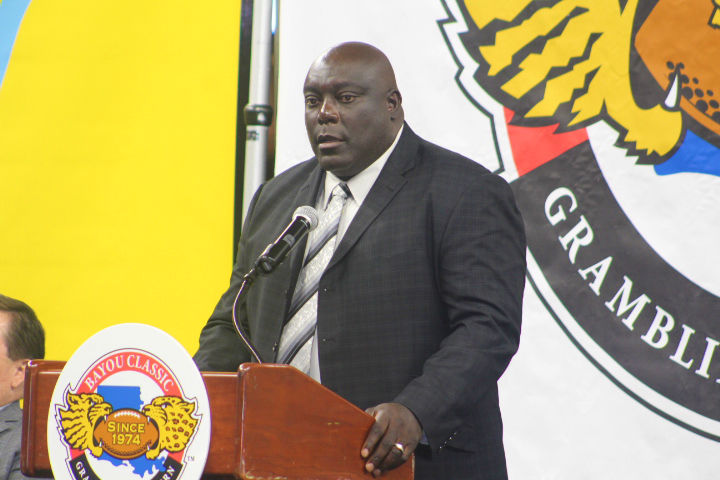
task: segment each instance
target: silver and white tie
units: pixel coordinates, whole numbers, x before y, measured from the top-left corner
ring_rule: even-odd
[[[332,191],[332,196],[315,229],[310,233],[308,241],[309,246],[295,288],[287,320],[282,333],[278,353],[278,363],[289,364],[306,373],[309,372],[313,339],[314,339],[317,320],[317,302],[319,281],[335,250],[339,222],[349,191],[346,184],[340,182]]]

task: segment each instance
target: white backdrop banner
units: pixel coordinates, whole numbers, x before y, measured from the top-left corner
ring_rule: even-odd
[[[312,156],[304,130],[302,84],[309,65],[324,50],[342,41],[363,40],[385,51],[395,68],[408,122],[420,136],[472,158],[510,181],[527,226],[528,270],[521,348],[500,383],[509,473],[512,479],[714,479],[720,470],[720,353],[720,207],[720,63],[720,11],[711,0],[604,1],[578,0],[428,0],[421,2],[377,0],[305,0],[281,2],[279,14],[279,72],[276,165],[277,172]]]

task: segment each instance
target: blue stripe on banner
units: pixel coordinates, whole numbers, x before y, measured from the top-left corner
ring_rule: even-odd
[[[691,131],[687,130],[683,143],[682,143],[675,154],[669,159],[663,163],[655,166],[655,172],[659,175],[669,175],[677,173],[690,172],[720,176],[720,149],[716,146],[708,142]]]
[[[2,0],[0,3],[0,87],[3,81],[17,33],[26,10],[31,0]]]

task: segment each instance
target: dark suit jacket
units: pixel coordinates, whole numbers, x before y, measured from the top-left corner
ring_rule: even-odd
[[[342,239],[320,282],[318,301],[318,346],[322,383],[363,409],[384,402],[400,402],[416,413],[431,446],[419,448],[416,478],[506,478],[505,463],[496,382],[518,347],[525,268],[525,241],[522,221],[507,183],[473,161],[420,139],[406,124],[401,138]],[[299,205],[314,205],[324,175],[314,158],[285,171],[258,190],[247,217],[229,290],[225,293],[202,332],[195,360],[202,370],[236,370],[239,364],[249,359],[231,325],[231,308],[242,275],[266,246],[277,237]],[[304,251],[303,241],[273,274],[256,279],[238,316],[265,361],[273,361]]]

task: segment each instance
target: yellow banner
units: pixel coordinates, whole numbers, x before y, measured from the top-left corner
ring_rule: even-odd
[[[240,0],[201,3],[184,0],[103,2],[92,0],[31,0],[19,25],[0,90],[0,293],[24,300],[35,309],[47,332],[47,359],[65,359],[91,334],[107,326],[123,322],[151,323],[173,335],[193,354],[199,332],[226,285],[231,269],[238,53],[240,22]],[[0,6],[0,24],[9,4],[18,0],[5,0]]]

